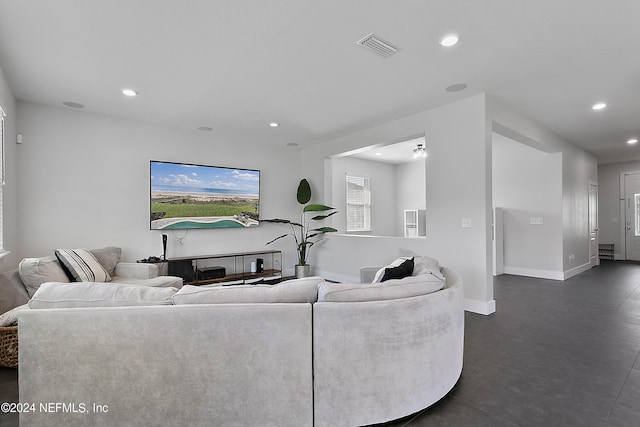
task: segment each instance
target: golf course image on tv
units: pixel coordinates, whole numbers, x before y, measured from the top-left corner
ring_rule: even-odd
[[[256,170],[169,162],[151,160],[150,165],[150,229],[155,230],[188,229],[199,228],[243,228],[259,226],[260,171]]]

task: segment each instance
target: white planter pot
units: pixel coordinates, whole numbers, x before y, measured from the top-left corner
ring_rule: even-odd
[[[310,275],[310,266],[305,264],[306,265],[295,265],[295,272],[296,278],[300,278],[309,277]]]

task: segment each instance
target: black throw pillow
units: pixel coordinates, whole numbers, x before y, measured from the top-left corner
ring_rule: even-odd
[[[386,268],[383,276],[381,282],[392,279],[401,279],[412,275],[414,267],[414,257],[408,259],[398,266],[394,267]]]

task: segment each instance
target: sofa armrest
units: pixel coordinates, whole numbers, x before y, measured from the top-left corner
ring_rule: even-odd
[[[151,263],[120,262],[116,265],[114,273],[115,276],[132,279],[151,279],[159,276],[159,264]]]
[[[360,282],[363,283],[372,283],[373,280],[377,272],[381,267],[377,266],[365,266],[360,268]]]

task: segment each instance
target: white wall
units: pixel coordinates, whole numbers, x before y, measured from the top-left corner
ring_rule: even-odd
[[[419,160],[412,161],[397,165],[395,166],[397,186],[396,188],[397,196],[396,223],[395,235],[400,236],[404,236],[404,210],[408,210],[415,209],[422,210],[426,209],[426,160],[417,159]]]
[[[339,210],[341,214],[336,215],[333,226],[343,233],[346,229],[346,173],[370,178],[371,192],[371,232],[362,232],[357,234],[380,235],[395,235],[397,217],[396,208],[397,185],[394,165],[350,157],[339,157],[331,160],[333,175],[333,199],[329,204]]]
[[[640,162],[626,162],[620,163],[600,165],[598,168],[598,193],[599,215],[599,243],[603,243],[614,244],[614,255],[615,259],[625,259],[625,252],[624,248],[625,242],[622,228],[625,221],[625,212],[621,211],[620,202],[620,174],[624,172],[636,171],[640,171]]]
[[[18,231],[17,226],[19,218],[18,213],[17,171],[16,146],[16,102],[7,82],[1,69],[0,70],[0,104],[6,113],[5,122],[5,184],[2,191],[3,227],[3,240],[4,248],[11,253],[5,253],[3,257],[0,257],[0,271],[11,269],[18,261],[18,255],[16,251],[18,244]]]
[[[393,237],[368,237],[333,235],[324,243],[315,247],[311,261],[315,272],[330,278],[345,280],[358,280],[360,267],[364,265],[384,265],[395,259],[399,248],[405,247],[440,260],[441,264],[451,267],[462,275],[464,281],[466,309],[487,314],[494,311],[491,254],[491,184],[490,133],[486,134],[485,94],[479,94],[459,101],[374,127],[303,149],[303,168],[313,181],[322,184],[329,201],[332,183],[326,179],[324,159],[339,153],[389,141],[407,139],[412,136],[425,134],[429,155],[427,159],[427,237],[423,239],[408,239]],[[471,218],[471,228],[461,228],[461,218]]]
[[[557,279],[562,277],[563,271],[562,258],[563,230],[562,219],[562,153],[546,153],[509,139],[494,133],[493,140],[493,205],[504,209],[503,233],[504,237],[504,273]],[[531,224],[531,218],[542,218],[544,224]]]
[[[590,268],[589,247],[588,203],[590,182],[597,182],[598,176],[596,157],[568,142],[524,116],[488,97],[487,110],[488,132],[493,131],[517,141],[548,152],[562,152],[562,233],[563,237],[562,246],[562,262],[563,278],[567,278],[586,270]]]
[[[300,149],[282,146],[263,146],[258,142],[249,141],[241,147],[215,136],[215,132],[180,132],[170,129],[73,110],[20,102],[18,106],[18,132],[22,133],[24,143],[18,146],[18,206],[20,222],[8,224],[15,227],[20,238],[17,250],[20,257],[48,255],[60,247],[78,247],[93,248],[109,245],[122,246],[124,260],[130,261],[162,253],[161,231],[149,231],[149,163],[150,159],[256,169],[261,169],[261,217],[293,217],[298,211],[295,193],[300,177]],[[264,243],[287,231],[279,225],[264,223],[255,229],[230,229],[169,231],[168,257],[269,249]],[[284,250],[283,266],[293,271],[295,256],[293,242],[282,242],[272,248]]]

